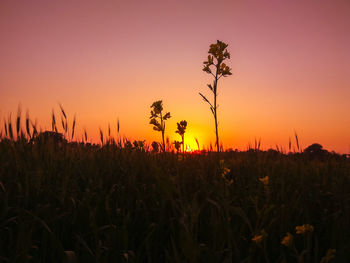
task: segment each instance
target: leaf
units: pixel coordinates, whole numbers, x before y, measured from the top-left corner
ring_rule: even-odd
[[[59,103],[59,106],[64,117],[66,120],[67,117],[62,105]]]
[[[85,249],[90,255],[93,259],[95,259],[95,255],[94,254],[83,238],[79,235],[75,235],[76,239]]]
[[[205,72],[209,73],[210,74],[211,73],[211,69],[210,69],[208,64],[204,65],[204,66],[202,70]]]
[[[210,104],[210,103],[206,97],[200,93],[199,94],[203,99],[205,101]]]
[[[157,126],[159,126],[160,125],[158,121],[154,118],[152,120],[151,118],[150,124]]]
[[[171,118],[170,112],[168,112],[164,115],[163,119],[166,120],[170,118]]]
[[[246,223],[250,230],[252,234],[254,233],[253,228],[248,217],[242,208],[238,207],[232,207],[232,212],[241,217],[242,220]]]
[[[219,212],[221,211],[221,208],[219,204],[215,201],[209,198],[207,198],[207,201],[216,207]]]
[[[6,190],[2,182],[0,180],[0,187],[4,193],[5,191],[6,193]]]
[[[210,111],[211,109],[212,114],[214,114],[214,110],[213,107],[210,107]]]
[[[23,212],[30,216],[44,228],[50,235],[56,247],[60,249],[59,250],[63,252],[64,250],[62,245],[60,241],[54,233],[49,227],[45,221],[31,212],[27,210],[23,210]]]

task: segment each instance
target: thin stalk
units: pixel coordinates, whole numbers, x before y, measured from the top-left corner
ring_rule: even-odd
[[[216,141],[217,150],[218,154],[220,152],[219,141],[218,127],[217,116],[217,88],[218,74],[218,70],[220,66],[220,64],[218,64],[216,71],[215,77],[213,90],[214,96],[214,117],[215,123]]]
[[[165,123],[163,121],[163,117],[161,112],[160,115],[161,120],[162,134],[162,149],[164,153],[165,151],[165,142],[164,137],[165,127]]]
[[[184,135],[182,135],[182,142],[183,154],[185,152],[184,149]]]

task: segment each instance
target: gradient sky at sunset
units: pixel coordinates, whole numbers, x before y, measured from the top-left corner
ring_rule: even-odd
[[[168,121],[166,133],[172,140],[181,138],[175,133],[176,123],[185,119],[189,122],[186,137],[191,147],[195,148],[194,136],[203,146],[215,141],[213,121],[209,108],[197,93],[210,94],[206,84],[212,81],[209,75],[202,71],[202,63],[206,58],[209,45],[218,39],[228,43],[232,59],[228,61],[234,75],[219,80],[219,131],[225,148],[244,149],[257,138],[261,138],[264,149],[280,145],[287,149],[289,137],[293,137],[296,130],[303,148],[316,141],[327,149],[349,154],[350,147],[350,0],[253,0],[209,1],[205,0],[109,1],[32,1],[1,0],[0,5],[0,111],[1,125],[10,112],[15,116],[19,101],[24,111],[28,108],[32,119],[37,118],[42,129],[50,129],[51,110],[59,111],[58,102],[63,105],[71,122],[76,113],[80,135],[85,127],[91,140],[97,141],[100,126],[106,132],[109,122],[115,135],[117,118],[120,119],[121,133],[131,139],[159,140],[161,136],[149,124],[150,106],[154,100],[163,99],[165,110],[171,112],[172,118]]]

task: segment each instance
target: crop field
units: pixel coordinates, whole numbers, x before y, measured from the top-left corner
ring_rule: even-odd
[[[124,140],[107,139],[101,145],[93,145],[82,142],[70,142],[34,133],[26,135],[17,127],[17,136],[13,135],[12,126],[5,129],[12,132],[0,138],[0,262],[323,262],[350,262],[350,160],[345,155],[329,154],[324,156],[302,153],[285,154],[275,150],[263,151],[254,148],[244,152],[204,152],[196,154],[167,152],[157,153],[142,145]]]
[[[95,1],[0,0],[0,188],[0,263],[350,263],[350,33],[350,0],[236,0],[212,1],[167,0]]]

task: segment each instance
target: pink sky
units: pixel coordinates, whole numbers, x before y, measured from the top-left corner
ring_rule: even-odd
[[[20,101],[24,110],[28,108],[33,119],[37,118],[43,129],[49,129],[51,109],[59,110],[57,102],[62,103],[71,120],[76,113],[78,121],[78,135],[85,127],[91,140],[97,140],[99,127],[107,131],[109,121],[115,131],[117,117],[121,124],[121,133],[132,139],[160,140],[160,134],[153,131],[149,121],[150,106],[154,100],[162,99],[166,110],[171,112],[172,118],[168,121],[166,134],[173,140],[181,138],[175,133],[176,123],[186,118],[189,124],[187,138],[190,147],[195,147],[194,137],[198,138],[201,145],[207,145],[215,140],[213,120],[209,109],[199,96],[198,91],[209,95],[206,85],[213,80],[202,71],[202,63],[206,58],[209,45],[219,39],[229,44],[231,59],[228,63],[234,75],[219,81],[219,129],[224,147],[244,149],[257,138],[261,138],[264,149],[278,145],[287,148],[289,138],[297,131],[303,148],[316,141],[329,150],[345,153],[350,152],[350,31],[350,0],[299,0],[179,1],[4,1],[0,2],[0,119],[7,118],[9,112],[16,114],[17,106]]]

